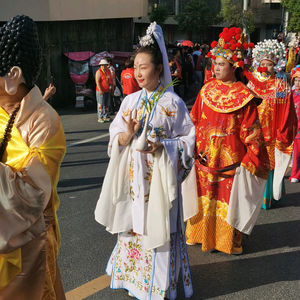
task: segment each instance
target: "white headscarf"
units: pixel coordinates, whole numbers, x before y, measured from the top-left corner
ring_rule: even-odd
[[[146,32],[146,35],[140,39],[140,42],[141,46],[149,46],[154,43],[152,36],[154,37],[159,46],[160,50],[162,54],[163,62],[163,71],[161,75],[160,76],[160,80],[163,86],[165,86],[171,82],[172,80],[170,71],[168,58],[166,50],[166,48],[162,31],[161,27],[154,22],[149,25],[149,26]],[[167,90],[173,92],[173,86],[169,86]]]

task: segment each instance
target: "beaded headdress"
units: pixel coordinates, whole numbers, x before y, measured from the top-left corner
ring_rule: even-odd
[[[244,63],[243,64],[243,59],[245,50],[250,49],[254,47],[254,43],[248,43],[248,36],[242,33],[241,28],[232,27],[230,28],[224,28],[222,32],[220,33],[218,41],[213,41],[211,44],[211,50],[207,55],[214,60],[218,57],[224,59],[230,63],[237,67],[242,67]]]
[[[252,53],[253,61],[253,65],[257,67],[259,67],[260,62],[263,60],[268,60],[272,62],[273,62],[276,67],[277,70],[282,69],[283,69],[286,63],[284,59],[285,53],[285,46],[281,41],[279,44],[277,40],[265,40],[262,42],[258,42],[255,46]]]
[[[291,74],[291,78],[294,79],[296,77],[300,77],[300,65],[297,65],[296,67],[292,69]]]

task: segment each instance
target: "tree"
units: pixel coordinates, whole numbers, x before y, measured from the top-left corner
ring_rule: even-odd
[[[222,17],[224,21],[228,22],[229,26],[233,26],[243,28],[243,24],[245,23],[246,28],[249,34],[251,34],[255,29],[255,25],[254,27],[255,20],[251,9],[246,11],[246,12],[243,11],[242,2],[231,0],[221,0],[222,7],[220,13],[220,17]]]
[[[203,32],[203,30],[212,26],[217,16],[217,13],[207,5],[204,1],[200,0],[201,1],[195,0],[191,0],[185,5],[184,12],[177,15],[173,18],[178,22],[178,27],[180,31],[184,32],[185,31],[194,31]]]
[[[155,4],[151,6],[151,12],[149,16],[150,22],[155,22],[162,27],[164,26],[164,23],[168,17],[168,13],[167,9],[165,5]]]
[[[288,27],[287,27],[289,31],[298,32],[300,31],[300,4],[299,0],[282,0],[281,3],[283,7],[286,7],[289,12],[291,17],[288,23]]]

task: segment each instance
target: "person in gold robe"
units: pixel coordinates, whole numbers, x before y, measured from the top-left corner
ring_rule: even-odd
[[[0,29],[0,124],[0,217],[0,300],[63,300],[65,297],[57,263],[57,259],[60,242],[60,236],[56,213],[60,202],[55,188],[58,182],[60,165],[64,156],[66,148],[64,132],[58,115],[55,111],[42,97],[40,90],[34,84],[40,73],[43,56],[38,39],[36,24],[28,17],[23,15],[12,18]]]

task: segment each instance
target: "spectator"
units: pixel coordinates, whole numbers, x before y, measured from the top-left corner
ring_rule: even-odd
[[[111,73],[108,67],[109,62],[105,59],[101,59],[100,64],[99,62],[100,67],[96,72],[95,78],[96,84],[96,91],[98,115],[98,122],[103,123],[107,121],[110,121],[110,118],[106,115],[108,115],[108,111],[109,97],[111,89],[112,82]]]
[[[187,55],[191,57],[191,62],[193,66],[193,73],[195,69],[195,64],[194,59],[192,53],[193,55],[193,50],[190,46],[187,51]]]
[[[276,28],[274,28],[273,31],[272,35],[272,39],[277,39],[278,38],[278,34]]]
[[[280,31],[277,37],[278,43],[283,42],[283,38],[284,38],[282,31],[281,33]]]
[[[193,82],[193,75],[194,71],[192,63],[192,56],[187,54],[185,56],[184,62],[182,65],[182,79],[184,86],[184,95],[186,95],[188,93],[189,87]]]
[[[202,53],[201,53],[198,58],[196,66],[196,76],[197,76],[200,87],[199,88],[201,89],[203,83],[202,66],[202,61],[203,57]]]
[[[176,76],[179,81],[182,80],[182,67],[180,61],[180,51],[179,49],[175,49],[171,51],[174,58],[174,62],[176,67]],[[177,85],[174,86],[174,91],[179,97],[179,93],[180,87],[179,89],[180,82],[178,82]]]
[[[201,55],[200,46],[198,45],[194,47],[194,50],[193,55],[197,55],[199,57]]]
[[[135,78],[134,73],[133,64],[134,66],[134,58],[132,55],[125,63],[125,65],[126,69],[122,71],[121,76],[121,83],[124,97],[140,90],[140,88]]]

